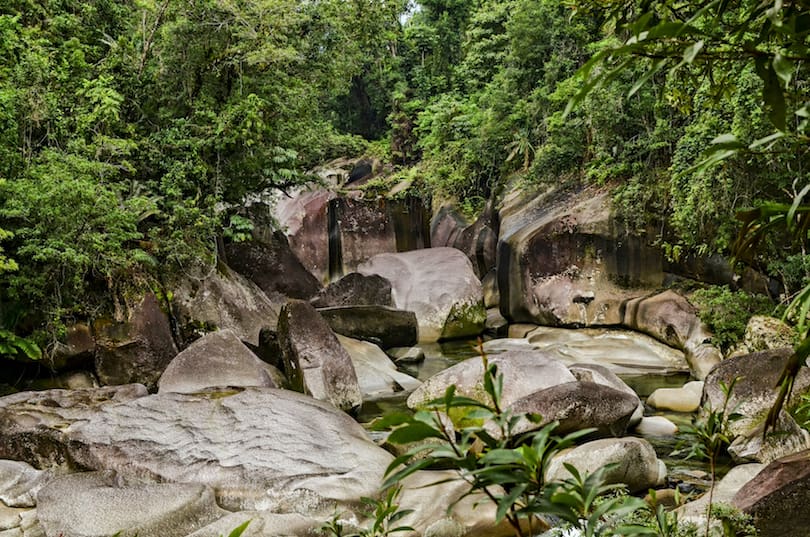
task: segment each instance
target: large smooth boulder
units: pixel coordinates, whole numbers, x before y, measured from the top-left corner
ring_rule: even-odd
[[[557,433],[564,434],[588,428],[596,428],[595,435],[616,437],[624,435],[637,414],[639,401],[637,396],[608,386],[591,382],[568,382],[537,391],[522,398],[509,405],[512,411],[518,413],[534,413],[543,417],[538,424],[524,420],[515,428],[517,433],[537,428],[554,421],[559,421]]]
[[[269,296],[302,299],[308,299],[322,290],[319,281],[305,268],[292,251],[284,234],[278,231],[271,235],[270,241],[247,241],[227,244],[225,247],[226,261],[230,267],[253,282]]]
[[[572,364],[569,369],[579,382],[590,382],[610,387],[625,393],[634,398],[637,402],[636,410],[631,417],[628,426],[633,427],[641,421],[644,413],[644,406],[636,392],[612,371],[601,364]]]
[[[258,359],[231,330],[223,330],[207,334],[193,343],[174,358],[158,381],[159,393],[168,392],[193,393],[208,387],[225,386],[248,387],[246,386],[280,387],[274,379],[279,379],[281,374],[271,366]]]
[[[692,381],[679,388],[658,388],[647,398],[647,404],[659,410],[670,410],[678,412],[694,412],[698,410],[700,406],[704,383],[701,381]]]
[[[552,458],[545,478],[550,481],[559,481],[572,477],[564,466],[564,462],[572,465],[581,473],[591,474],[603,466],[610,464],[617,464],[605,474],[606,483],[624,483],[631,492],[643,491],[660,485],[666,477],[666,467],[657,457],[654,449],[650,443],[643,439],[630,437],[595,440],[561,453]]]
[[[541,390],[564,383],[574,382],[576,378],[563,364],[538,351],[511,351],[489,357],[489,364],[497,366],[498,374],[503,375],[503,390],[500,403],[505,408],[524,397]],[[487,403],[491,403],[483,385],[483,360],[479,357],[473,357],[446,369],[431,377],[409,396],[407,403],[410,408],[419,408],[434,399],[442,397],[449,385],[456,385],[456,394]]]
[[[319,309],[318,311],[333,331],[348,337],[370,341],[384,348],[407,346],[415,344],[418,338],[418,326],[416,316],[414,312],[376,305],[358,305],[356,306],[339,306]]]
[[[430,248],[421,250],[392,254],[382,254],[375,256],[358,267],[358,272],[368,275],[378,274],[391,282],[394,301],[397,308],[415,312],[419,327],[419,342],[426,342],[480,334],[483,330],[486,319],[481,284],[474,272],[471,263],[463,253],[453,248]]]
[[[117,322],[113,320],[101,319],[94,322],[93,327],[96,339],[95,367],[98,378],[102,384],[115,385],[134,383],[140,383],[153,388],[165,368],[178,352],[174,342],[168,317],[161,309],[154,293],[149,293],[132,309],[126,321]]]
[[[221,263],[217,268],[199,279],[189,277],[180,282],[174,290],[172,304],[173,311],[185,340],[190,341],[216,329],[231,329],[240,339],[253,345],[259,345],[259,334],[263,328],[275,329],[278,319],[278,315],[282,302],[274,302],[254,283]]]
[[[365,430],[350,417],[327,403],[291,391],[262,388],[231,388],[190,394],[164,393],[118,402],[110,400],[106,391],[87,390],[81,402],[75,393],[26,393],[0,398],[0,456],[46,464],[68,461],[78,468],[115,471],[125,477],[152,479],[160,482],[205,485],[214,488],[219,505],[230,510],[253,509],[304,513],[333,512],[336,506],[353,506],[362,496],[374,496],[392,456],[371,442]],[[102,396],[108,398],[103,404],[94,400]],[[61,453],[60,461],[52,454]]]
[[[501,311],[511,322],[532,322],[545,325],[621,325],[622,304],[631,298],[646,294],[663,283],[662,258],[659,250],[651,246],[651,237],[627,234],[613,214],[612,193],[606,188],[590,187],[576,191],[567,191],[551,188],[544,192],[530,192],[516,188],[505,196],[500,208],[500,233],[497,251],[498,281]]]
[[[732,499],[732,505],[754,517],[754,523],[759,532],[760,537],[803,537],[810,536],[810,511],[806,508],[810,500],[810,451],[804,451],[771,462],[737,492]]]
[[[686,298],[670,289],[662,293],[630,300],[625,305],[623,325],[647,334],[673,347],[683,350],[694,376],[699,380],[703,380],[709,372],[723,358],[720,350],[712,344],[712,335],[699,317],[696,309]]]
[[[312,305],[317,308],[364,305],[374,305],[392,307],[393,303],[391,283],[386,279],[377,275],[365,275],[353,272],[330,284],[311,299]]]
[[[730,451],[737,459],[752,462],[770,462],[777,458],[810,448],[810,435],[799,427],[787,412],[782,412],[773,435],[762,438],[764,421],[777,396],[776,384],[787,361],[793,352],[791,348],[765,351],[729,358],[718,364],[706,378],[702,399],[704,406],[716,410],[723,408],[726,397],[721,384],[729,385],[736,379],[727,407],[743,417],[729,422],[730,431],[736,438]],[[810,392],[810,371],[803,367],[796,379],[791,398],[785,403],[788,409],[798,403],[802,395]]]
[[[339,342],[350,355],[364,399],[386,395],[402,391],[412,391],[420,386],[421,382],[414,378],[397,370],[396,366],[386,354],[374,344],[338,335]]]
[[[194,530],[223,516],[226,512],[218,507],[212,489],[201,485],[168,483],[124,483],[112,473],[91,472],[68,475],[54,479],[39,491],[37,515],[47,537],[90,537],[119,534],[123,537],[183,537]]]
[[[338,195],[333,191],[321,188],[315,188],[308,190],[300,190],[288,196],[281,196],[277,202],[275,215],[279,225],[285,231],[291,248],[307,270],[322,282],[329,278],[329,243],[328,232],[329,228],[327,210],[330,201]],[[339,179],[341,172],[335,172],[335,177]]]
[[[290,301],[283,307],[279,317],[278,338],[287,377],[292,388],[320,400],[331,402],[335,407],[345,410],[359,408],[362,403],[362,397],[357,378],[350,356],[340,344],[336,336],[322,317],[309,303],[302,301]]]

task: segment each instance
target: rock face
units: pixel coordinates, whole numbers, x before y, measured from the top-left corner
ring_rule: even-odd
[[[743,340],[734,350],[733,355],[741,355],[766,350],[770,350],[794,346],[794,331],[785,323],[779,319],[766,316],[752,316],[749,320],[747,324]]]
[[[733,498],[732,504],[744,512],[753,515],[755,524],[761,537],[803,537],[810,536],[810,512],[806,509],[810,498],[810,452],[806,451],[773,461],[740,489]]]
[[[732,504],[733,498],[742,487],[759,473],[765,466],[764,464],[752,463],[733,467],[720,481],[715,484],[712,496],[712,504]],[[705,528],[707,510],[709,503],[709,494],[705,494],[696,500],[687,503],[676,510],[680,522],[689,522],[694,523],[699,527]]]
[[[625,483],[631,492],[643,491],[661,484],[666,476],[666,469],[663,463],[657,459],[655,451],[650,443],[643,439],[629,437],[613,439],[604,439],[592,441],[562,453],[552,459],[546,477],[550,481],[563,480],[571,476],[562,463],[572,464],[580,473],[592,473],[606,464],[618,464],[614,468],[608,471],[605,477],[607,483]]]
[[[92,333],[91,327],[84,323],[77,323],[68,327],[65,335],[64,342],[57,343],[51,356],[51,361],[50,366],[53,370],[57,371],[80,368],[85,366],[93,362],[96,346],[95,340]]]
[[[641,421],[644,411],[644,406],[635,391],[607,367],[595,364],[575,364],[568,367],[569,369],[579,382],[591,382],[609,387],[625,393],[634,398],[636,402],[636,409],[627,425],[632,428]]]
[[[290,301],[283,308],[279,317],[278,330],[278,337],[287,377],[292,388],[310,395],[317,399],[330,402],[336,407],[345,410],[357,409],[362,403],[362,398],[355,371],[349,356],[325,321],[309,303],[301,301]]]
[[[638,397],[607,386],[590,382],[569,382],[532,393],[512,403],[510,407],[514,412],[539,414],[542,418],[541,423],[522,422],[517,428],[518,432],[528,431],[554,421],[559,421],[559,426],[555,431],[559,434],[565,434],[587,428],[595,428],[599,436],[621,436],[625,434],[638,407]]]
[[[289,298],[308,299],[320,291],[321,285],[311,273],[305,268],[292,251],[283,233],[275,231],[269,242],[251,241],[227,244],[225,250],[228,265],[254,283],[269,296],[280,295]]]
[[[744,416],[730,423],[730,432],[738,437],[729,450],[739,460],[754,462],[768,462],[783,456],[810,448],[810,438],[785,411],[781,413],[776,432],[784,434],[769,435],[762,442],[762,429],[765,418],[777,395],[776,384],[787,360],[793,352],[791,348],[776,350],[764,351],[726,359],[715,367],[706,379],[703,394],[703,404],[715,409],[721,409],[725,398],[720,382],[729,385],[735,378],[739,378],[734,387],[727,407]],[[810,372],[804,367],[796,378],[791,399],[786,402],[788,408],[800,400],[800,396],[810,391]]]
[[[374,494],[392,457],[372,443],[363,429],[353,419],[326,403],[290,391],[260,388],[235,389],[194,394],[168,393],[114,401],[109,390],[85,390],[80,401],[76,392],[28,392],[0,399],[0,421],[6,425],[0,431],[0,455],[44,464],[69,461],[82,468],[115,471],[125,478],[155,479],[161,482],[203,485],[213,487],[219,505],[230,510],[253,509],[304,513],[335,510],[335,503],[345,506]]]
[[[383,306],[367,305],[360,306],[342,306],[319,309],[320,314],[334,332],[353,338],[367,340],[386,348],[412,345],[417,342],[418,330],[416,313]]]
[[[512,322],[534,322],[546,325],[621,325],[621,305],[626,300],[647,293],[647,289],[658,287],[663,282],[662,257],[659,251],[649,246],[646,238],[627,235],[617,224],[612,214],[611,193],[605,189],[592,188],[581,192],[567,193],[551,190],[544,194],[514,192],[506,196],[500,211],[500,233],[498,247],[498,279],[502,314]]]
[[[391,283],[383,277],[376,275],[367,276],[359,273],[353,272],[330,284],[311,300],[312,305],[317,308],[323,308],[344,306],[373,305],[393,307]]]
[[[39,492],[37,515],[47,536],[82,537],[119,534],[128,537],[182,537],[222,516],[225,512],[217,506],[212,489],[200,485],[180,484],[133,484],[128,486],[110,474],[99,472],[90,472],[68,475],[54,479]]]
[[[220,265],[217,270],[213,271],[204,278],[199,280],[190,278],[180,283],[174,291],[172,307],[182,333],[186,341],[191,341],[210,331],[218,329],[230,329],[243,341],[258,345],[260,331],[264,328],[276,328],[281,303],[274,303],[257,285],[224,265]]]
[[[561,363],[548,357],[539,351],[511,351],[489,357],[489,363],[497,366],[498,372],[504,376],[501,404],[505,408],[522,398],[535,392],[563,383],[570,383],[576,380],[572,373]],[[455,385],[457,394],[488,403],[490,402],[483,387],[483,363],[480,357],[471,358],[444,370],[424,382],[422,386],[413,392],[407,402],[410,408],[417,408],[436,398],[443,396],[448,386]]]
[[[481,284],[475,274],[469,261],[463,253],[451,248],[432,248],[395,254],[379,254],[360,266],[358,272],[368,275],[377,274],[389,280],[392,286],[394,302],[397,308],[415,312],[419,327],[419,342],[427,342],[479,334],[483,331],[486,318]]]
[[[492,204],[488,204],[482,213],[472,224],[468,224],[451,206],[443,206],[434,217],[431,226],[431,243],[433,247],[440,247],[445,246],[455,248],[465,253],[472,263],[474,269],[479,278],[483,280],[486,275],[495,268],[499,225],[498,214]]]
[[[177,353],[168,318],[160,308],[154,294],[148,293],[132,311],[127,321],[121,322],[99,320],[93,323],[97,346],[95,358],[96,373],[101,383],[118,385],[132,383],[141,383],[153,388],[162,372]]]
[[[233,530],[246,522],[250,522],[242,535],[244,537],[265,537],[269,536],[290,537],[310,537],[317,534],[317,529],[323,524],[322,520],[297,514],[284,514],[261,511],[243,511],[227,515],[213,523],[208,525],[189,535],[189,537],[222,537],[230,534]]]
[[[711,343],[711,334],[698,317],[696,308],[689,303],[687,299],[673,291],[669,290],[658,294],[628,301],[625,307],[623,324],[628,327],[650,335],[667,344],[684,351],[694,376],[699,380],[703,380],[709,372],[723,358],[720,350]]]
[[[414,378],[398,371],[395,365],[381,349],[374,344],[345,337],[339,335],[338,340],[343,347],[350,355],[358,380],[359,385],[364,399],[404,391],[412,391],[420,386],[421,382]]]
[[[233,386],[238,387],[257,386],[274,388],[279,387],[273,379],[280,377],[280,372],[258,359],[239,339],[231,330],[222,330],[205,335],[176,356],[165,370],[158,383],[159,392],[193,393],[208,387],[218,387]]]
[[[5,460],[0,460],[0,502],[9,507],[23,508],[36,506],[36,496],[38,492],[48,481],[52,477],[50,473],[36,469],[24,462]]]
[[[25,461],[36,467],[44,468],[56,465],[74,465],[72,454],[67,448],[64,429],[72,423],[88,419],[106,406],[140,398],[149,394],[143,385],[133,384],[129,385],[80,390],[53,390],[37,392],[22,392],[0,398],[0,422],[3,426],[0,430],[0,458]]]
[[[281,226],[286,229],[291,248],[309,271],[321,282],[356,270],[357,266],[373,255],[430,247],[429,214],[420,198],[408,197],[401,200],[365,199],[362,190],[351,190],[358,185],[352,185],[339,194],[331,189],[343,184],[350,173],[345,163],[338,163],[326,172],[330,189],[302,190],[289,197],[279,199],[276,209],[276,218]]]

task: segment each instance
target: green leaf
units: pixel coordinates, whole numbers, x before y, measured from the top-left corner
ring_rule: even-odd
[[[396,429],[388,436],[387,440],[392,443],[397,444],[406,444],[423,440],[430,438],[443,438],[442,432],[427,424],[415,421]]]
[[[772,60],[772,64],[774,71],[782,83],[783,87],[787,88],[789,86],[795,67],[793,61],[784,57],[781,53],[777,52]]]
[[[684,50],[683,57],[683,61],[688,64],[691,64],[703,48],[704,44],[704,40],[699,40],[692,44]]]
[[[252,520],[253,519],[248,519],[243,523],[235,528],[229,533],[228,537],[240,537],[246,529]]]

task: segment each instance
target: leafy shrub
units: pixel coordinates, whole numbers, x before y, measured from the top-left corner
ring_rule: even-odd
[[[533,535],[540,526],[540,516],[555,515],[587,536],[604,535],[633,535],[650,534],[645,528],[622,524],[622,518],[639,508],[643,502],[633,497],[603,498],[620,487],[604,483],[605,467],[590,475],[580,475],[573,466],[566,466],[573,477],[563,482],[547,482],[545,476],[553,456],[574,444],[575,440],[591,433],[592,429],[581,430],[561,437],[553,434],[558,422],[550,423],[537,430],[517,435],[517,426],[527,420],[539,425],[541,417],[533,414],[515,414],[501,407],[503,380],[495,365],[489,365],[485,354],[481,352],[484,363],[484,389],[490,402],[485,403],[457,395],[454,386],[449,387],[444,396],[411,415],[399,414],[386,417],[375,423],[376,430],[395,427],[388,437],[389,442],[397,444],[419,443],[391,463],[383,487],[395,485],[414,472],[431,467],[452,468],[470,487],[468,494],[481,493],[496,505],[496,522],[507,521],[518,536]]]
[[[726,286],[716,286],[695,291],[689,299],[698,307],[700,317],[714,334],[714,343],[725,351],[729,349],[743,338],[748,321],[752,316],[760,314],[772,314],[774,309],[774,303],[766,296],[751,294],[741,290],[732,291]]]

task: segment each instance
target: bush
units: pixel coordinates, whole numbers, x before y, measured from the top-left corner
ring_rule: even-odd
[[[689,299],[698,307],[700,317],[714,334],[714,343],[725,352],[742,339],[749,319],[755,315],[770,315],[774,313],[775,306],[769,298],[763,295],[748,293],[740,290],[732,291],[726,286],[716,286],[695,291]]]

